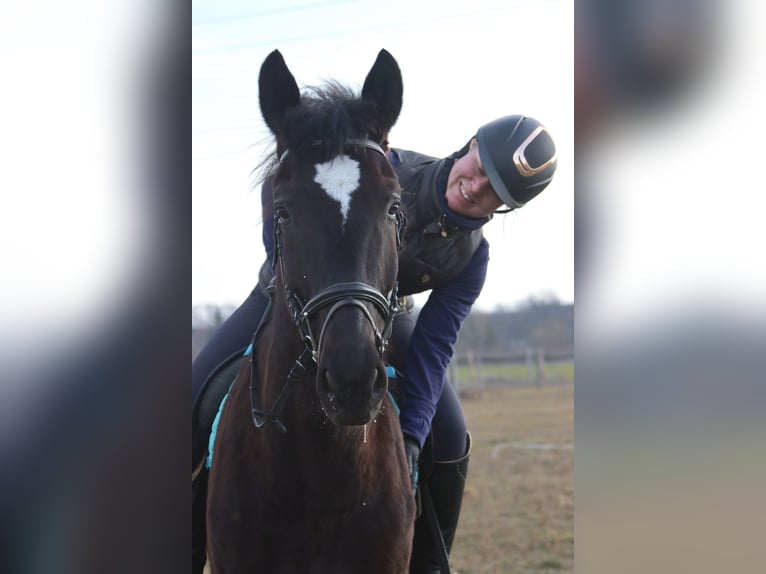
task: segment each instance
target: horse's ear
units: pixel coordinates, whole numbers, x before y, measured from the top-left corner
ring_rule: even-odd
[[[267,125],[275,135],[285,112],[288,108],[299,105],[300,99],[300,93],[295,79],[287,67],[283,57],[278,50],[273,50],[264,61],[261,67],[259,77],[259,98],[262,114]]]
[[[392,127],[398,118],[402,105],[403,86],[400,68],[391,54],[383,48],[379,53],[375,62],[365,80],[362,91],[362,98],[376,103],[379,112],[386,131]]]

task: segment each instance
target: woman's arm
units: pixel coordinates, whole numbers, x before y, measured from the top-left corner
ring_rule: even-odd
[[[482,290],[486,276],[489,254],[487,241],[483,239],[468,264],[458,277],[448,285],[433,290],[420,312],[411,338],[406,360],[402,393],[401,425],[403,433],[416,439],[422,446],[427,436],[446,377],[446,372],[460,328]]]

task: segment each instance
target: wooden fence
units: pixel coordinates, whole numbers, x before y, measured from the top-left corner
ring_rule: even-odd
[[[488,353],[476,350],[470,350],[455,355],[448,368],[448,379],[458,393],[464,392],[479,391],[489,386],[499,385],[536,386],[572,382],[574,373],[573,349],[545,349],[528,347],[511,351],[507,353]]]

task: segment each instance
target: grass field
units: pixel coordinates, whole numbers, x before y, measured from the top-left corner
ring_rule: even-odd
[[[452,570],[461,574],[497,573],[508,574],[561,572],[573,570],[573,523],[574,515],[573,482],[574,459],[573,444],[573,384],[541,387],[493,387],[462,399],[463,409],[474,441],[462,513],[451,558]]]
[[[525,384],[536,381],[538,377],[542,377],[549,382],[565,382],[574,380],[574,363],[570,361],[562,361],[546,362],[544,373],[538,373],[535,365],[530,367],[523,363],[503,364],[482,364],[479,369],[473,369],[466,365],[461,365],[454,370],[454,376],[462,388],[470,388],[476,386],[482,382],[490,384],[516,383]]]

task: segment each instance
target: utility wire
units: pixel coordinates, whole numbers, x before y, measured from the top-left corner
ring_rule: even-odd
[[[204,26],[225,23],[234,21],[251,19],[269,16],[302,11],[312,9],[351,3],[358,2],[358,0],[334,0],[332,1],[318,2],[314,3],[268,9],[236,15],[210,18],[198,20],[192,22],[192,26]]]
[[[304,42],[364,34],[368,34],[372,32],[398,30],[422,26],[432,26],[442,23],[460,19],[486,12],[485,8],[479,7],[462,12],[443,15],[426,20],[415,19],[403,22],[396,20],[368,26],[321,32],[311,35],[304,35],[276,40],[272,39],[244,44],[200,49],[192,49],[192,55],[208,55],[261,48],[265,46],[270,46]]]
[[[259,42],[215,48],[210,48],[198,50],[192,50],[192,55],[208,55],[226,52],[247,50],[269,46],[311,41],[352,35],[365,34],[376,31],[406,27],[419,24],[415,22],[411,23],[392,22],[388,24],[376,25],[365,28],[357,28],[342,30],[337,30],[324,32],[311,35],[306,35],[290,38],[286,38],[276,41],[272,39]]]

